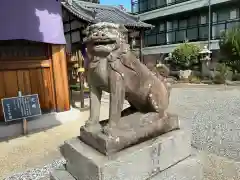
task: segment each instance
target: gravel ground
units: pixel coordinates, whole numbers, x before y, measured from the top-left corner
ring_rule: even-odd
[[[42,178],[47,179],[48,176],[49,178],[49,172],[56,168],[60,168],[65,164],[65,160],[63,159],[59,159],[61,160],[56,160],[52,163],[44,166],[45,167],[39,168],[30,169],[24,172],[15,174],[12,176],[6,178],[3,180],[41,180]]]
[[[217,87],[208,88],[200,87],[196,88],[192,87],[193,88],[173,88],[171,96],[171,103],[169,111],[178,114],[180,119],[182,128],[186,130],[192,131],[192,145],[197,148],[208,152],[234,159],[240,162],[240,92],[238,88],[233,88]],[[45,176],[47,176],[52,169],[53,168],[61,166],[64,162],[64,160],[54,161],[54,164],[47,165],[42,168],[32,169],[5,179],[6,180],[38,180]]]
[[[170,110],[178,114],[182,124],[182,127],[192,131],[192,145],[197,148],[212,153],[230,158],[240,162],[240,93],[239,88],[174,88],[171,97],[171,105]]]

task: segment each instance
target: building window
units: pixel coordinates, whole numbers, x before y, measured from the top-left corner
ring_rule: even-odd
[[[140,12],[146,11],[148,6],[147,1],[145,0],[140,0],[139,4],[140,8]]]
[[[212,34],[212,38],[215,39],[220,38],[221,34],[225,31],[225,23],[223,24],[217,24],[212,26],[212,31],[213,29]]]
[[[187,27],[187,20],[180,20],[179,23],[179,29],[186,29]]]
[[[214,12],[212,14],[212,21],[213,23],[217,22],[217,14],[218,13]]]
[[[222,10],[218,12],[217,13],[217,21],[219,22],[226,21],[230,19],[230,14],[229,10]]]
[[[145,41],[145,46],[153,46],[157,44],[157,40],[156,36],[157,28],[156,27],[151,30],[149,30],[145,31],[145,40],[144,43]]]
[[[173,28],[173,23],[170,21],[168,21],[167,24],[167,31],[169,31],[173,29],[172,26]]]
[[[172,22],[170,21],[169,20],[166,24],[167,31],[166,36],[166,40],[167,44],[169,44],[173,42],[173,33],[169,31],[173,30],[172,29]]]
[[[169,6],[180,3],[187,1],[191,1],[189,0],[132,0],[131,7],[132,5],[132,13],[140,13],[153,10],[154,9],[160,8],[162,7]]]
[[[165,1],[167,0],[156,0],[157,5],[156,3],[157,8],[158,7],[162,7],[165,6],[167,2]]]
[[[233,9],[231,10],[230,11],[230,19],[237,19],[238,18],[238,14],[237,9]]]
[[[165,30],[165,24],[163,23],[162,22],[159,26],[159,32],[164,32]]]
[[[201,26],[202,24],[206,24],[207,22],[207,16],[205,15],[201,15],[200,18],[200,22]]]
[[[228,22],[227,25],[227,29],[230,29],[236,27],[240,25],[240,22],[238,21],[231,21],[233,22]]]
[[[179,42],[185,42],[183,41],[187,40],[186,34],[187,30],[186,31],[187,27],[187,20],[180,20],[179,23],[179,30],[176,34],[176,41]]]
[[[156,40],[156,35],[155,34],[153,35],[149,35],[147,41],[148,45],[151,46],[157,45]]]
[[[146,1],[148,2],[148,9],[152,9],[156,8],[155,0],[150,0]]]
[[[167,0],[167,4],[173,4],[175,0]]]
[[[196,27],[194,28],[187,29],[187,38],[189,41],[193,41],[198,39],[198,28]]]
[[[138,13],[139,11],[139,6],[138,2],[133,2],[132,7],[132,13]]]
[[[177,32],[176,35],[176,41],[179,42],[183,42],[187,40],[186,34],[186,30],[181,30]]]
[[[157,37],[157,44],[160,45],[164,45],[166,42],[166,34],[164,33],[160,33],[162,34],[158,34]]]
[[[194,16],[189,18],[187,24],[188,22],[188,27],[191,27],[199,25],[198,24],[198,17]]]
[[[208,33],[209,35],[208,31],[209,33],[208,29],[208,25],[204,26],[203,26],[199,28],[199,40],[204,40],[208,39]]]
[[[173,28],[174,30],[178,29],[178,20],[174,20],[173,23]]]

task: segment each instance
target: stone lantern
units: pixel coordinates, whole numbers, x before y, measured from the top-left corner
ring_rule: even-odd
[[[202,51],[199,52],[200,56],[201,67],[201,71],[202,77],[211,76],[210,66],[211,58],[211,56],[210,58],[212,52],[206,47],[208,46],[204,46],[204,49],[203,47]]]
[[[134,36],[132,39],[131,45],[132,47],[133,50],[136,45],[136,41]]]
[[[169,53],[167,57],[164,58],[165,64],[166,64],[170,63],[168,62],[171,61],[172,57],[172,53]]]

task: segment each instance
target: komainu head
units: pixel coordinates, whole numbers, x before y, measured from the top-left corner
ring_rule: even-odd
[[[126,43],[127,41],[127,29],[122,25],[111,23],[103,22],[102,22],[88,26],[85,33],[86,33],[86,37],[84,41],[86,43],[89,54],[90,53],[94,56],[100,56],[104,57],[109,55],[112,51],[119,49],[122,43]]]

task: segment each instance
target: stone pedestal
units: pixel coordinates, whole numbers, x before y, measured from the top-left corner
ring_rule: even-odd
[[[94,148],[100,152],[106,155],[110,155],[123,150],[124,149],[156,137],[160,135],[180,128],[180,122],[177,115],[172,114],[163,118],[159,118],[159,114],[154,112],[150,113],[143,113],[137,112],[129,115],[123,116],[116,127],[111,130],[115,133],[112,137],[107,136],[106,134],[100,131],[96,133],[90,131],[84,126],[80,128],[80,137],[81,141],[85,143]],[[108,119],[100,123],[103,129],[108,123]]]
[[[52,173],[51,180],[70,180],[72,179],[83,180],[142,180],[151,179],[154,175],[158,175],[162,173],[167,169],[169,169],[176,164],[190,156],[191,151],[190,138],[189,134],[181,130],[175,130],[139,144],[132,146],[112,155],[106,156],[83,142],[78,137],[65,142],[61,148],[61,152],[67,162],[66,165],[66,170],[58,170]]]

